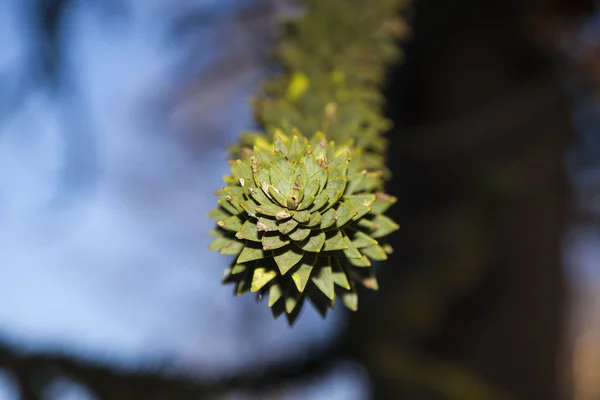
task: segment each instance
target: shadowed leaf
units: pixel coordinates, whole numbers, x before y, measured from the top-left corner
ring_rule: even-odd
[[[301,260],[304,253],[301,249],[294,246],[288,246],[274,251],[274,259],[282,275],[284,275]]]
[[[334,288],[334,284],[331,263],[330,258],[327,266],[322,266],[316,270],[314,272],[311,278],[312,282],[317,286],[322,293],[330,299],[333,299],[335,295]]]

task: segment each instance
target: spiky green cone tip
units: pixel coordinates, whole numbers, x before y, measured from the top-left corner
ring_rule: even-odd
[[[240,159],[230,161],[231,175],[224,177],[226,186],[217,192],[219,206],[209,214],[218,224],[211,233],[215,238],[210,249],[237,257],[225,273],[224,282],[236,284],[235,293],[241,295],[249,291],[257,293],[260,298],[266,295],[274,316],[278,317],[285,312],[291,324],[298,315],[307,297],[325,317],[328,308],[333,308],[337,297],[352,311],[358,307],[357,285],[377,290],[378,285],[371,268],[372,262],[385,260],[392,249],[380,243],[379,239],[398,229],[397,225],[383,214],[397,199],[382,192],[383,184],[380,172],[369,172],[363,169],[360,149],[354,149],[351,144],[337,145],[319,132],[309,140],[298,132],[291,138],[278,131],[272,144],[263,138],[257,137],[253,148],[245,148]]]

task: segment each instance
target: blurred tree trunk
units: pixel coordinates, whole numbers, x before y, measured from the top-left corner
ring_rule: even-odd
[[[492,396],[550,400],[561,397],[560,362],[567,296],[561,262],[561,238],[568,211],[567,183],[563,171],[563,156],[571,131],[567,100],[560,87],[556,60],[534,45],[538,38],[531,28],[532,17],[585,11],[591,6],[588,1],[523,2],[518,0],[482,2],[476,0],[436,1],[423,0],[416,3],[413,40],[407,47],[407,63],[393,74],[389,89],[389,113],[395,121],[389,152],[394,179],[387,188],[400,199],[391,215],[402,227],[392,240],[396,253],[379,272],[381,288],[356,314],[348,342],[374,375],[377,398],[488,399]]]

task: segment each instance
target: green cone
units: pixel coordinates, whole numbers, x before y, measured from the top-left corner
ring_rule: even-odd
[[[285,312],[292,323],[307,297],[324,316],[327,309],[334,307],[336,294],[347,308],[357,310],[356,286],[361,285],[370,289],[377,289],[377,282],[371,268],[372,262],[385,260],[390,249],[380,244],[379,240],[399,227],[383,214],[397,199],[381,193],[383,186],[381,173],[364,171],[360,152],[349,145],[338,145],[326,141],[324,134],[318,133],[308,140],[298,132],[291,138],[280,132],[276,132],[274,141],[257,140],[253,149],[244,149],[242,158],[230,162],[231,174],[225,178],[226,186],[217,192],[219,207],[209,214],[217,223],[211,249],[236,257],[224,277],[225,282],[234,284],[237,296],[250,291],[269,298],[268,303],[276,317]]]
[[[371,267],[373,262],[385,260],[392,248],[381,243],[381,239],[399,227],[383,214],[397,199],[383,193],[383,180],[391,175],[385,164],[386,140],[382,134],[391,124],[381,114],[384,100],[380,88],[386,74],[387,65],[402,56],[396,41],[403,34],[403,23],[396,13],[404,6],[406,0],[300,0],[307,7],[304,18],[281,23],[281,40],[275,52],[283,70],[282,75],[268,80],[253,103],[258,132],[244,134],[230,148],[231,174],[225,177],[226,186],[217,193],[219,206],[209,214],[218,224],[211,234],[215,237],[211,249],[236,257],[225,273],[224,282],[234,284],[237,296],[252,291],[261,298],[266,296],[275,318],[284,313],[292,324],[307,299],[325,316],[338,297],[351,311],[358,308],[358,286],[375,290],[379,287]]]

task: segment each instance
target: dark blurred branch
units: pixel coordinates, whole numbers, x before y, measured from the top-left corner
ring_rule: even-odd
[[[23,25],[34,31],[29,33],[34,40],[29,44],[28,59],[24,60],[17,60],[18,64],[0,74],[0,126],[22,106],[31,93],[45,85],[55,88],[58,82],[59,67],[62,51],[59,34],[60,26],[65,10],[72,0],[32,0],[29,18]]]
[[[264,369],[258,367],[256,373],[245,372],[233,377],[206,382],[186,376],[170,375],[160,370],[141,372],[130,372],[102,366],[94,365],[63,356],[47,355],[27,355],[16,352],[4,344],[0,344],[0,368],[5,368],[10,371],[17,377],[24,400],[40,398],[46,385],[60,378],[69,378],[83,385],[101,399],[119,400],[188,399],[218,398],[232,392],[238,391],[259,396],[280,390],[292,383],[296,384],[306,379],[324,376],[343,357],[338,347],[314,353],[301,363],[271,365]]]
[[[62,50],[60,40],[60,28],[65,12],[73,0],[33,0],[35,17],[40,33],[40,39],[37,47],[38,51],[39,60],[46,77],[55,83],[58,76],[59,63],[62,55]]]

